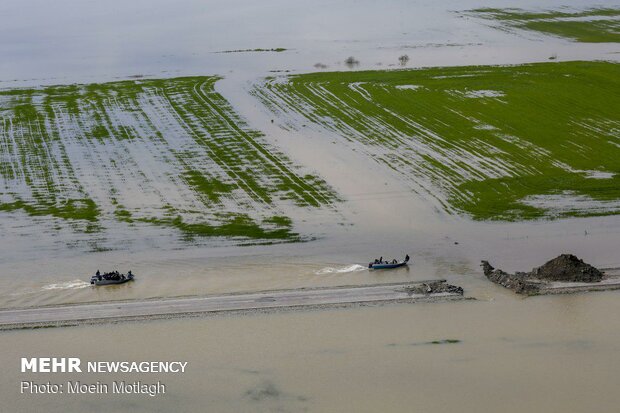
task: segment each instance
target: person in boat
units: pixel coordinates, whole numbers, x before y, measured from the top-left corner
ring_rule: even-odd
[[[382,264],[383,262],[382,255],[379,260],[379,264]]]
[[[101,275],[99,270],[97,270],[96,275],[97,277],[101,277],[99,276]]]
[[[127,274],[129,278],[130,277],[132,276],[132,273],[130,269]]]
[[[405,262],[408,262],[410,258],[408,254],[407,254],[405,258]]]
[[[392,261],[392,264],[396,264],[397,262],[396,258],[395,260],[394,258]]]

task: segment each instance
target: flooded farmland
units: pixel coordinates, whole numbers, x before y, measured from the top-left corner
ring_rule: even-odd
[[[511,272],[528,270],[566,251],[612,273],[619,272],[619,136],[617,2],[551,1],[542,9],[535,1],[361,2],[208,1],[87,3],[68,0],[52,3],[8,1],[0,7],[0,308],[220,294],[290,288],[371,284],[446,278],[478,301],[366,307],[288,313],[237,315],[0,333],[1,363],[9,367],[0,380],[0,398],[6,411],[165,411],[455,411],[611,411],[618,401],[612,386],[616,381],[618,292],[523,299],[486,282],[478,263],[485,258]],[[48,354],[102,360],[188,360],[189,372],[178,376],[62,375],[61,380],[162,379],[169,391],[159,397],[95,395],[19,395],[19,380],[49,380],[51,376],[19,373],[19,358]],[[92,288],[87,280],[97,270],[133,270],[136,282],[104,289]],[[414,258],[411,266],[380,274],[365,268],[373,257],[403,258],[406,253]]]

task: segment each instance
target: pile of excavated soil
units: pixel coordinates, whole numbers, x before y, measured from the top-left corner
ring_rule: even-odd
[[[571,254],[563,254],[538,267],[533,269],[529,276],[535,278],[543,280],[552,281],[581,282],[600,282],[603,277],[603,273],[596,268]]]
[[[483,270],[486,277],[491,281],[521,294],[538,294],[543,286],[550,283],[559,281],[564,282],[597,283],[603,279],[603,273],[596,268],[571,254],[563,254],[534,269],[530,272],[517,272],[513,274],[504,271],[500,269],[496,269],[487,261],[482,261]]]
[[[418,285],[406,287],[407,292],[411,294],[424,294],[447,293],[454,293],[458,294],[463,295],[464,292],[462,287],[452,285],[442,280],[443,281],[436,281],[427,283],[423,283]]]

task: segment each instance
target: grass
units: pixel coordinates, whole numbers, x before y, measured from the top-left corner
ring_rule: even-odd
[[[562,11],[556,10],[533,12],[517,9],[482,8],[469,11],[469,13],[499,22],[506,27],[530,30],[544,33],[581,42],[595,43],[606,42],[620,42],[620,8],[593,8],[580,11]]]
[[[33,216],[46,216],[48,215],[60,218],[69,219],[74,219],[92,221],[96,221],[99,213],[98,209],[91,199],[70,199],[53,204],[47,203],[44,199],[41,199],[35,204],[28,203],[21,200],[17,200],[13,202],[0,204],[0,211],[8,211],[23,210]]]
[[[403,183],[449,213],[464,213],[478,220],[502,220],[509,221],[620,214],[620,65],[606,62],[556,62],[513,66],[460,67],[394,71],[341,72],[305,74],[267,80],[252,92],[277,114],[287,118],[290,127],[299,127],[299,116],[340,136],[342,142],[366,153],[368,157],[392,170],[403,179]]]
[[[261,133],[248,127],[223,97],[213,90],[218,77],[188,77],[184,78],[127,81],[108,83],[0,91],[0,212],[22,211],[32,216],[45,217],[71,222],[71,228],[83,226],[87,232],[117,223],[168,226],[190,237],[211,236],[290,241],[300,237],[292,229],[294,224],[287,215],[292,207],[307,210],[332,209],[336,196],[323,180],[292,162],[264,140]]]
[[[434,345],[441,344],[456,344],[461,343],[461,340],[455,339],[444,339],[440,340],[435,340],[428,342],[422,344],[430,344]]]
[[[267,218],[261,223],[257,223],[250,216],[243,214],[229,214],[224,224],[220,225],[211,225],[207,223],[188,223],[180,216],[170,219],[142,219],[142,221],[157,225],[172,226],[180,230],[184,235],[186,239],[191,240],[197,237],[235,237],[256,239],[271,240],[277,239],[288,240],[298,238],[298,234],[291,231],[292,227],[292,222],[286,216],[284,220],[277,216]],[[275,223],[275,228],[268,229],[274,226]]]
[[[277,52],[277,53],[286,51],[289,49],[278,47],[280,48],[267,48],[269,49],[264,48],[246,49],[229,50],[214,52],[217,53],[236,53],[257,52]]]

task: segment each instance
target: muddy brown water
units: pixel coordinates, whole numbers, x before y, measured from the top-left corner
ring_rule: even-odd
[[[616,390],[619,367],[620,323],[614,315],[620,308],[617,292],[521,299],[498,289],[488,301],[399,305],[320,311],[132,323],[2,333],[0,392],[4,411],[89,411],[93,409],[103,412],[130,411],[228,412],[257,411],[368,411],[474,412],[499,410],[507,412],[539,411],[552,412],[614,411],[620,399]],[[57,356],[71,356],[89,360],[187,360],[187,373],[176,375],[152,374],[19,374],[19,357],[50,352]],[[103,395],[19,396],[19,380],[51,381],[62,382],[69,380],[110,382],[114,380],[153,382],[159,380],[167,385],[167,394],[154,397],[130,395],[118,396]]]
[[[546,60],[555,53],[559,60],[590,59],[619,60],[617,44],[580,44],[533,33],[507,34],[474,20],[456,16],[455,10],[507,5],[504,1],[386,2],[359,1],[290,3],[282,1],[225,3],[217,1],[83,3],[71,0],[28,3],[9,0],[0,4],[0,88],[128,79],[132,75],[163,77],[222,74],[226,77],[215,86],[243,117],[296,162],[313,168],[344,197],[338,216],[298,212],[296,230],[319,238],[309,243],[240,247],[216,241],[187,245],[167,229],[153,228],[136,231],[119,226],[104,234],[117,250],[91,253],[87,240],[54,229],[52,224],[17,213],[0,213],[0,308],[85,302],[211,294],[241,291],[447,278],[479,301],[353,308],[336,310],[228,316],[0,333],[0,410],[9,412],[158,411],[281,411],[572,412],[617,410],[620,332],[618,292],[523,299],[485,281],[478,266],[482,258],[507,271],[529,270],[566,251],[600,267],[618,267],[619,218],[609,217],[526,223],[480,223],[445,214],[403,188],[396,176],[336,142],[336,137],[308,126],[301,131],[284,131],[248,92],[252,83],[276,70],[311,72],[319,61],[332,70],[345,70],[342,61],[352,54],[361,62],[355,69],[393,68],[402,53],[411,56],[409,67],[474,64],[508,64]],[[179,375],[20,375],[19,358],[44,355],[80,357],[91,360],[188,360],[189,372]],[[25,396],[19,394],[19,380],[62,381],[71,379],[89,382],[121,379],[165,382],[169,390],[164,396]],[[137,274],[136,283],[98,290],[85,284],[93,271],[112,268]],[[363,266],[379,255],[400,258],[407,252],[414,258],[411,268],[382,273],[368,272]],[[287,46],[289,52],[217,54],[213,51]],[[544,6],[589,6],[589,2],[554,0]],[[512,7],[537,7],[538,1],[511,2]],[[456,339],[456,343],[426,344]]]

